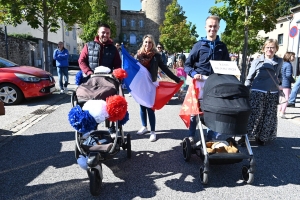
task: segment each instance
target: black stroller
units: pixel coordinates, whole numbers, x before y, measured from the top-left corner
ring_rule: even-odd
[[[113,157],[119,152],[121,147],[123,150],[127,150],[127,157],[131,159],[131,138],[129,133],[125,135],[122,126],[119,121],[114,122],[115,124],[116,134],[111,134],[107,131],[112,122],[106,119],[105,122],[105,130],[100,130],[102,125],[98,124],[96,128],[90,133],[88,138],[84,138],[82,133],[75,131],[75,158],[78,159],[80,155],[86,156],[87,171],[90,182],[90,191],[92,195],[96,196],[100,194],[103,176],[102,168],[102,164],[104,161]],[[81,107],[89,100],[106,100],[107,97],[114,95],[119,95],[124,96],[122,90],[120,81],[110,74],[93,74],[88,80],[77,87],[76,91],[72,92],[71,101],[73,107],[77,105]]]
[[[250,184],[254,181],[255,163],[253,153],[246,133],[248,120],[251,110],[249,102],[249,89],[240,82],[235,76],[231,75],[212,74],[206,81],[203,91],[203,101],[200,106],[203,113],[202,115],[198,115],[199,125],[198,123],[200,141],[192,145],[189,138],[184,138],[182,143],[184,160],[189,161],[191,157],[191,154],[197,154],[202,159],[203,163],[199,170],[201,183],[208,184],[209,164],[232,164],[241,162],[245,159],[249,160],[249,165],[244,165],[242,168],[242,177],[245,182]],[[207,151],[211,149],[209,145],[213,143],[210,141],[206,141],[202,125],[204,125],[213,131],[228,135],[225,143],[231,143],[232,147],[236,149],[235,153],[230,152],[230,153],[222,151]],[[248,153],[242,153],[238,148],[236,136],[245,136],[245,143]],[[222,141],[215,140],[215,144]]]

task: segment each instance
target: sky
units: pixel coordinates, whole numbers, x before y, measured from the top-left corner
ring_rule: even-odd
[[[192,22],[192,24],[196,25],[196,30],[199,36],[202,37],[206,36],[205,27],[205,19],[210,15],[208,12],[210,7],[214,6],[214,5],[220,6],[220,4],[215,4],[213,0],[178,0],[179,5],[182,6],[183,10],[184,11],[188,21]],[[141,8],[141,1],[139,0],[121,0],[121,10],[132,10],[139,11]],[[217,35],[220,35],[224,30],[226,25],[224,21],[222,20],[221,19],[220,28]]]

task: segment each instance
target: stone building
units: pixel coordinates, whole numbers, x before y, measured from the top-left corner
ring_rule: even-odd
[[[165,12],[168,5],[172,3],[172,0],[141,0],[141,11],[121,10],[121,0],[106,0],[111,18],[114,20],[117,27],[117,38],[114,39],[115,42],[120,42],[125,44],[130,52],[136,52],[141,44],[143,36],[147,34],[153,35],[156,43],[159,41],[159,27],[163,22],[165,18]]]

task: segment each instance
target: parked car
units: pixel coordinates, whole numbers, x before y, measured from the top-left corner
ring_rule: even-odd
[[[69,69],[68,67],[69,71],[71,69],[76,70],[80,70],[79,63],[78,64],[79,54],[69,54]]]
[[[12,105],[21,103],[24,98],[29,98],[48,95],[52,93],[56,90],[55,85],[55,80],[53,76],[48,72],[38,68],[31,66],[22,66],[0,57],[0,99],[7,105]]]

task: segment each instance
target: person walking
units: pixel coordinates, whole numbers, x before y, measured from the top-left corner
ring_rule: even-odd
[[[286,108],[288,104],[288,100],[291,92],[291,84],[295,82],[294,78],[293,77],[293,68],[291,62],[293,62],[295,59],[295,53],[293,52],[286,52],[283,58],[282,73],[282,89],[285,96],[285,102],[281,104],[279,104],[278,108],[279,116],[284,119],[286,118],[285,114]]]
[[[68,91],[67,87],[68,85],[69,78],[68,71],[69,63],[68,59],[69,57],[69,53],[68,51],[64,46],[63,42],[60,41],[58,44],[58,48],[53,52],[53,59],[55,60],[55,64],[57,68],[57,72],[59,81],[60,93],[67,93]],[[64,78],[64,83],[63,81]]]
[[[164,52],[163,53],[163,49],[164,49],[162,44],[160,43],[157,44],[157,49],[160,54],[161,54],[162,60],[165,66],[166,64],[167,66],[167,58]],[[161,77],[165,74],[161,71],[159,71],[158,74],[158,78],[161,79],[163,78]]]
[[[192,79],[196,79],[203,87],[208,76],[214,73],[214,72],[210,63],[210,60],[215,60],[230,61],[229,53],[227,48],[225,44],[221,42],[217,33],[220,27],[220,17],[214,15],[207,17],[205,27],[206,33],[206,37],[202,37],[193,47],[184,65],[184,70]],[[196,116],[192,115],[190,119],[189,136],[189,140],[194,144],[195,131],[196,133],[197,120]],[[202,100],[202,93],[200,89],[199,100]]]
[[[282,79],[282,75],[281,71],[283,62],[283,59],[275,55],[279,48],[278,43],[276,39],[267,39],[262,48],[263,54],[258,58],[253,60],[250,67],[248,75],[246,79],[245,84],[250,90],[250,98],[251,112],[248,123],[247,132],[248,136],[255,137],[256,142],[260,145],[265,145],[269,141],[276,139],[277,133],[277,106],[279,102],[279,86],[278,86]]]
[[[151,76],[153,82],[156,82],[157,80],[158,67],[170,78],[176,82],[178,83],[182,80],[181,79],[174,75],[163,62],[161,54],[157,51],[156,45],[153,36],[148,34],[143,37],[143,41],[142,45],[138,51],[136,57],[139,62],[148,70]],[[142,128],[136,133],[139,135],[146,134],[144,133],[148,132],[147,125],[147,113],[148,115],[150,126],[150,136],[149,141],[153,142],[156,141],[156,137],[155,130],[156,119],[155,114],[153,109],[140,105],[140,115],[142,124]]]
[[[287,107],[295,107],[296,100],[298,92],[299,92],[300,86],[300,76],[298,76],[298,77],[293,85],[292,89],[291,90],[290,97],[289,95],[288,103]]]
[[[119,52],[115,45],[113,43],[112,39],[110,38],[111,34],[110,26],[107,24],[100,24],[98,28],[97,36],[95,37],[94,41],[91,41],[86,44],[85,45],[82,50],[78,60],[80,69],[81,69],[85,76],[88,76],[94,73],[95,68],[99,66],[103,66],[107,67],[111,69],[111,74],[114,69],[121,68],[121,60]]]
[[[94,40],[87,43],[83,48],[80,55],[78,60],[79,66],[83,73],[83,75],[88,81],[89,76],[93,74],[96,67],[100,66],[104,66],[110,68],[110,74],[115,69],[121,68],[121,58],[118,50],[114,44],[111,38],[110,39],[111,33],[110,26],[107,24],[99,24],[97,35]],[[107,125],[110,133],[116,133],[115,123],[114,125],[113,121],[111,125]]]

